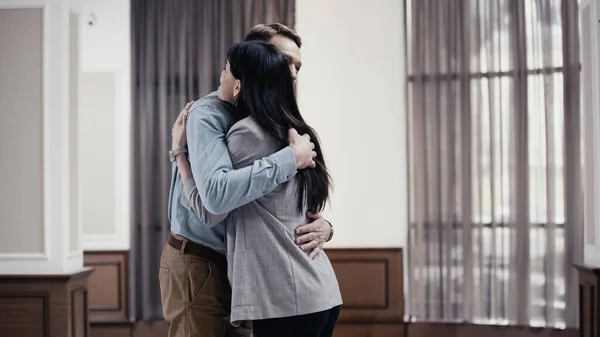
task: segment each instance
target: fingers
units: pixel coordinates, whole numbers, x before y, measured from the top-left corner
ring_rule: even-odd
[[[181,124],[184,117],[185,111],[186,110],[182,110],[178,115],[176,120],[174,124],[176,125],[180,125]]]
[[[292,139],[297,136],[299,136],[298,132],[293,128],[292,128],[288,130],[288,139]]]
[[[183,110],[189,110],[194,103],[196,101],[191,100],[193,101],[188,102],[185,106]]]
[[[297,227],[295,231],[297,235],[300,235],[308,233],[316,233],[323,230],[325,228],[329,228],[328,224],[322,224],[326,222],[325,221],[321,213],[315,213],[307,212],[307,217],[313,220],[311,223]]]
[[[173,123],[176,125],[180,124],[183,117],[184,110],[182,110],[178,115],[175,122]]]
[[[175,124],[183,124],[186,120],[187,122],[187,118],[190,107],[192,106],[195,101],[189,101],[185,106],[180,112],[175,122]]]
[[[321,245],[314,248],[309,255],[309,257],[312,261],[313,260],[317,257],[321,250],[322,249],[322,245]]]
[[[311,137],[307,134],[299,135],[296,129],[290,128],[288,131],[288,141],[296,160],[297,165],[297,169],[314,168],[317,166],[315,159],[318,156],[315,150],[315,144],[311,141]]]
[[[319,235],[318,234],[314,232],[312,232],[299,236],[296,240],[296,244],[298,245],[302,245],[319,239]]]
[[[315,161],[316,155],[316,154],[314,151],[312,154],[312,158],[310,160],[308,164],[308,167],[312,168],[316,168],[317,164],[316,159]]]
[[[315,227],[312,223],[297,227],[296,232],[297,235],[300,235],[313,232],[317,230],[316,225]]]
[[[305,244],[299,246],[299,248],[303,251],[307,251],[315,248],[321,245],[321,242],[317,240],[313,240]]]

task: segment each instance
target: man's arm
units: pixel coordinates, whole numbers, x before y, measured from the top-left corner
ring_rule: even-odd
[[[269,141],[262,132],[257,132],[256,127],[239,124],[237,124],[232,127],[227,136],[228,147],[232,160],[237,164],[245,165],[252,162],[253,158],[256,158],[256,149],[261,143]],[[323,244],[331,239],[333,231],[333,227],[328,221],[324,219],[320,213],[315,214],[309,213],[306,215],[313,220],[310,224],[300,226],[295,230],[299,236],[295,242],[302,251],[310,251],[309,257],[312,259],[316,258],[322,248]]]
[[[226,139],[227,128],[230,123],[225,112],[219,111],[214,106],[202,105],[192,109],[189,114],[187,125],[187,136],[190,162],[192,171],[204,208],[212,214],[223,214],[248,203],[272,191],[276,187],[292,178],[301,166],[306,164],[308,158],[312,159],[312,148],[307,144],[294,148],[289,146],[270,156],[254,161],[252,165],[244,168],[234,170],[227,148]]]

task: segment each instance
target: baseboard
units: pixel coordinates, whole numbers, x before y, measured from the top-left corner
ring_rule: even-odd
[[[334,333],[334,337],[484,337],[572,337],[579,337],[579,329],[558,330],[547,328],[535,328],[508,326],[490,326],[460,323],[441,323],[421,322],[406,324],[400,322],[374,323],[359,323],[339,322]],[[91,324],[91,337],[166,337],[168,330],[168,323],[160,321],[150,323],[140,322],[129,324],[118,324],[96,323]]]
[[[138,323],[90,323],[90,333],[91,337],[132,337],[134,328]],[[151,337],[155,336],[166,337],[168,334],[161,334],[157,330],[155,333],[151,333],[146,336]]]
[[[579,329],[566,329],[562,330],[549,328],[539,328],[511,326],[501,326],[481,325],[465,323],[443,323],[421,322],[411,323],[407,327],[408,332],[407,337],[427,337],[431,336],[440,337],[502,337],[506,336],[515,337],[579,337]]]
[[[402,322],[386,322],[388,323],[380,322],[375,323],[369,322],[338,322],[335,329],[333,337],[406,337],[408,333],[407,326]]]

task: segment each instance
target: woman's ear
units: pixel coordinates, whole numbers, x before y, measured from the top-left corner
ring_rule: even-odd
[[[241,81],[236,79],[233,91],[233,96],[237,98],[241,90]]]

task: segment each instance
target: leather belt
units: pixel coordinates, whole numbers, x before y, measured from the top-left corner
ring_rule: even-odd
[[[204,259],[211,260],[218,262],[226,263],[225,255],[221,254],[206,246],[188,240],[183,250],[183,254],[190,254]],[[180,251],[183,245],[183,241],[177,238],[171,234],[168,239],[168,244],[175,249]]]

